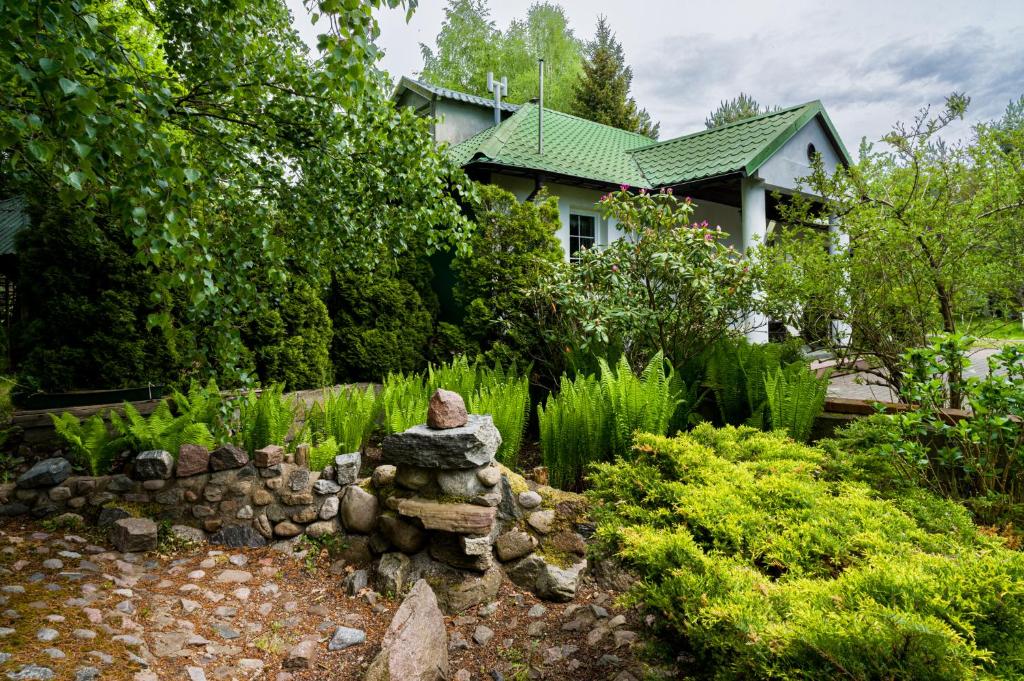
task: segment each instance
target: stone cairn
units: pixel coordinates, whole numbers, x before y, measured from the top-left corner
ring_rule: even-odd
[[[586,564],[582,525],[563,501],[570,496],[542,486],[530,491],[526,481],[494,461],[502,438],[489,415],[469,415],[459,394],[440,389],[430,399],[427,423],[384,438],[383,461],[368,478],[360,478],[361,456],[358,452],[341,454],[321,472],[310,471],[304,444],[292,455],[275,443],[250,454],[233,444],[211,450],[195,445],[182,445],[176,460],[165,450],[138,453],[127,473],[107,476],[73,476],[69,462],[58,456],[38,463],[12,483],[0,485],[0,516],[30,515],[41,518],[67,512],[93,519],[109,533],[109,539],[120,551],[144,551],[156,548],[158,521],[171,520],[173,533],[183,538],[236,547],[291,541],[304,534],[314,539],[343,534],[347,564],[374,566],[349,571],[343,586],[352,595],[371,585],[384,594],[400,595],[420,579],[428,580],[445,612],[454,613],[495,598],[504,572],[517,584],[548,600],[565,601],[573,598]]]

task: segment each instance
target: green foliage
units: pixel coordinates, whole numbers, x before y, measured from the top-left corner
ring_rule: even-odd
[[[823,409],[829,382],[828,374],[819,378],[813,371],[799,364],[795,364],[785,370],[777,368],[774,373],[765,375],[763,381],[771,422],[771,429],[785,431],[794,441],[805,442],[809,439],[815,420]]]
[[[334,459],[338,454],[342,452],[342,448],[332,435],[318,443],[311,446],[309,456],[309,466],[311,471],[321,471],[327,466],[333,464]],[[351,450],[345,449],[345,453],[357,450]]]
[[[469,401],[477,387],[479,378],[479,362],[470,363],[468,358],[464,355],[453,358],[450,362],[428,366],[426,375],[425,390],[429,398],[438,388],[458,393],[468,405]]]
[[[530,362],[552,364],[551,356],[561,355],[558,350],[545,346],[539,328],[545,318],[525,292],[538,281],[550,276],[555,267],[563,260],[561,245],[555,235],[561,227],[557,199],[541,194],[533,201],[520,202],[512,193],[494,185],[476,185],[476,199],[472,206],[472,216],[476,227],[470,240],[471,252],[455,256],[451,267],[455,276],[454,293],[456,302],[465,309],[461,326],[467,338],[485,351],[503,347],[509,350],[504,359],[514,359],[523,364]]]
[[[742,337],[722,339],[713,345],[704,356],[704,380],[714,393],[722,425],[737,425],[747,424],[762,428],[767,426],[766,410],[768,405],[764,379],[779,370],[794,371],[806,365],[793,344],[752,344]]]
[[[185,367],[183,357],[191,352],[192,338],[187,329],[148,329],[146,317],[165,309],[166,305],[154,305],[150,298],[153,274],[137,261],[131,239],[115,229],[107,216],[98,216],[91,222],[83,219],[80,213],[53,205],[53,196],[42,197],[43,205],[31,207],[32,227],[18,236],[18,285],[19,307],[25,314],[13,321],[11,334],[13,360],[24,384],[47,391],[65,391],[70,389],[135,387],[149,383],[162,384],[176,380]]]
[[[625,455],[632,446],[633,435],[637,431],[665,434],[679,403],[678,397],[672,393],[673,383],[671,366],[666,373],[666,363],[662,355],[658,352],[639,376],[633,373],[625,357],[621,357],[614,371],[603,358],[600,362],[600,382],[612,421],[610,450],[613,455]]]
[[[605,455],[611,436],[613,419],[599,380],[595,377],[581,375],[573,379],[563,376],[558,393],[549,395],[545,403],[537,406],[541,451],[544,464],[548,469],[551,484],[562,489],[578,489],[582,487],[583,477],[587,465]]]
[[[335,279],[329,303],[334,330],[331,357],[337,382],[378,380],[390,373],[406,373],[421,370],[427,362],[424,353],[433,330],[433,314],[426,308],[420,295],[410,282],[396,277],[349,273],[340,275]]]
[[[1022,299],[1020,223],[1024,204],[1024,169],[1019,155],[998,126],[981,126],[969,144],[945,145],[940,136],[947,126],[963,116],[969,100],[955,93],[937,116],[924,109],[910,124],[897,124],[879,146],[863,145],[858,163],[829,172],[817,161],[803,193],[783,209],[783,223],[790,225],[827,225],[832,218],[832,229],[811,228],[778,230],[759,257],[764,269],[763,281],[770,317],[801,327],[809,339],[817,340],[836,356],[839,370],[856,366],[899,393],[904,379],[903,353],[909,348],[927,347],[934,332],[957,333],[972,315],[1006,310]],[[812,329],[832,327],[835,321],[849,329],[849,334],[822,334]],[[959,395],[952,392],[948,406],[960,408]],[[1024,131],[1017,131],[1014,139],[1023,140]],[[957,383],[959,378],[949,374],[947,381]],[[821,196],[812,203],[805,196]]]
[[[721,101],[717,109],[711,113],[705,121],[706,129],[712,129],[726,125],[774,111],[778,111],[780,107],[762,106],[750,96],[741,92],[737,98]]]
[[[641,577],[630,590],[629,601],[653,611],[673,652],[689,658],[687,673],[698,679],[944,679],[1015,678],[1024,673],[1024,642],[1018,634],[1024,627],[1024,556],[958,520],[944,521],[943,506],[957,518],[956,509],[933,497],[911,513],[881,498],[867,484],[824,478],[825,452],[794,443],[780,434],[730,427],[717,430],[706,424],[673,439],[642,434],[631,457],[596,465],[592,479],[600,551],[613,553]]]
[[[130,240],[133,253],[148,269],[144,282],[154,308],[141,318],[169,332],[186,325],[206,332],[199,350],[201,366],[240,370],[234,362],[242,358],[239,329],[271,307],[259,290],[265,280],[283,284],[292,277],[317,276],[334,266],[372,266],[383,253],[401,252],[412,241],[424,240],[430,248],[457,245],[466,225],[456,200],[463,177],[433,146],[429,121],[391,105],[384,77],[376,70],[378,26],[373,9],[416,5],[415,0],[310,1],[309,10],[330,26],[318,37],[318,58],[310,58],[284,1],[264,0],[243,3],[163,1],[154,3],[13,0],[0,8],[0,173],[15,194],[34,193],[75,212],[77,219],[103,230],[106,237]],[[184,324],[170,310],[175,300],[181,300]]]
[[[535,2],[530,7],[525,20],[513,20],[505,31],[499,30],[491,19],[486,0],[449,0],[441,30],[436,39],[436,49],[420,44],[424,64],[420,76],[429,82],[480,96],[487,96],[486,75],[488,71],[508,79],[507,101],[521,103],[537,96],[539,90],[537,60],[540,56],[545,58],[545,107],[569,112],[573,87],[581,69],[583,45],[570,28],[563,7],[551,2]]]
[[[756,283],[748,259],[724,243],[726,234],[706,224],[691,224],[693,206],[689,199],[679,200],[669,192],[632,194],[625,188],[607,195],[600,201],[605,216],[616,219],[625,236],[604,247],[579,252],[579,263],[558,268],[553,277],[541,283],[536,294],[557,312],[544,331],[552,345],[568,348],[574,356],[604,357],[624,354],[634,370],[644,367],[659,350],[676,367],[685,365],[742,324],[755,306],[753,295]]]
[[[83,421],[68,413],[64,413],[59,417],[50,413],[56,435],[67,444],[78,459],[84,463],[90,474],[96,476],[109,474],[114,459],[127,445],[125,438],[112,436],[102,416],[95,414]]]
[[[272,444],[284,446],[288,444],[287,437],[293,427],[298,407],[295,398],[284,397],[282,384],[276,384],[259,391],[250,391],[237,402],[240,413],[240,427],[243,446],[250,454],[256,450]]]
[[[417,374],[390,373],[385,379],[380,395],[380,402],[384,417],[384,430],[388,434],[402,432],[415,425],[425,423],[430,393],[423,375]]]
[[[622,46],[611,31],[606,17],[599,16],[594,40],[587,45],[582,72],[573,89],[572,107],[570,113],[589,120],[642,134],[657,140],[660,124],[652,122],[647,110],[639,109],[634,99],[629,96],[633,75],[630,67],[626,65]]]
[[[120,434],[134,451],[165,450],[176,457],[182,444],[196,444],[211,448],[215,441],[206,423],[195,421],[189,413],[174,415],[168,402],[162,400],[148,417],[143,417],[131,403],[123,403],[124,418],[112,409],[108,416],[115,432]]]
[[[902,397],[913,406],[909,410],[877,417],[875,437],[868,444],[867,455],[879,458],[905,480],[941,495],[965,503],[982,522],[1003,524],[1024,515],[1024,464],[1020,455],[1024,450],[1024,346],[1009,346],[989,358],[989,374],[983,377],[963,377],[972,338],[944,335],[927,348],[906,353],[907,377]],[[960,418],[950,418],[943,409],[952,391],[960,394],[970,407],[970,413]],[[947,381],[950,374],[961,377],[954,384]]]
[[[306,415],[306,424],[310,431],[315,447],[332,439],[334,448],[347,453],[361,450],[373,428],[378,411],[377,393],[372,385],[362,390],[354,387],[325,390],[322,402],[315,403]]]
[[[291,391],[323,387],[333,381],[334,375],[330,358],[330,348],[333,335],[331,321],[324,303],[314,288],[303,280],[293,280],[285,291],[276,297],[275,305],[251,324],[242,338],[247,347],[251,348],[257,374],[264,384],[282,383]]]

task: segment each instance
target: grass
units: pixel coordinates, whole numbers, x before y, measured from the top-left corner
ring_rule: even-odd
[[[965,324],[962,331],[968,335],[974,336],[979,339],[977,345],[982,346],[1001,346],[1013,342],[1024,342],[1024,327],[1020,320],[1010,320],[990,318],[977,318]]]

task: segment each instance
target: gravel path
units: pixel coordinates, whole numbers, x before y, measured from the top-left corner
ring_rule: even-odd
[[[365,589],[352,597],[345,595],[341,580],[355,568],[321,555],[285,554],[272,548],[219,551],[204,545],[165,556],[114,553],[92,537],[40,531],[39,525],[10,523],[0,526],[0,679],[126,679],[132,681],[225,679],[332,680],[359,679],[374,656],[398,603]],[[639,643],[636,631],[646,628],[635,612],[615,609],[613,602],[619,593],[585,585],[574,604],[543,603],[506,581],[496,602],[446,620],[450,642],[452,676],[460,681],[524,678],[636,680],[642,672],[633,655]],[[337,651],[327,648],[339,627],[347,627],[338,640],[359,639],[351,630],[362,632],[366,639]],[[296,659],[297,648],[313,652],[309,660]]]

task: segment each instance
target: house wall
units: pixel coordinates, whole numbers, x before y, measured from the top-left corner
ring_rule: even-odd
[[[494,109],[484,108],[476,105],[440,98],[435,103],[435,116],[440,120],[435,126],[435,141],[444,142],[454,145],[494,125]],[[503,112],[503,116],[507,117],[509,113]]]
[[[603,246],[624,235],[615,218],[603,218],[597,204],[603,194],[601,191],[556,183],[544,183],[549,194],[558,197],[561,227],[557,235],[568,259],[569,239],[569,213],[588,213],[597,216],[599,228],[599,243]],[[740,225],[740,212],[738,208],[707,201],[697,201],[693,219],[697,223],[706,219],[711,226],[721,226],[722,230],[728,233],[727,243],[739,249],[741,244]],[[520,201],[524,201],[534,190],[534,181],[529,178],[498,174],[492,174],[491,182],[513,193]]]
[[[797,186],[797,180],[810,175],[811,165],[808,155],[808,145],[813,144],[816,151],[821,154],[826,172],[831,173],[837,168],[841,161],[821,122],[816,118],[805,126],[763,165],[757,172],[757,176],[764,180],[768,191],[778,190],[791,191]]]

